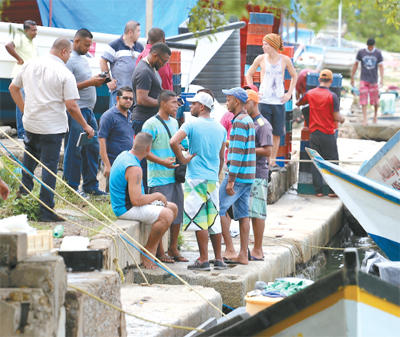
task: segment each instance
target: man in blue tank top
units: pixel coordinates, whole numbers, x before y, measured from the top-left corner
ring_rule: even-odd
[[[142,132],[135,136],[133,148],[129,151],[124,151],[117,157],[112,166],[110,174],[110,193],[112,209],[117,217],[124,220],[136,220],[152,226],[145,248],[155,257],[157,247],[163,236],[170,226],[177,214],[177,207],[173,202],[168,202],[165,196],[159,192],[148,194],[144,194],[144,190],[142,182],[142,169],[140,165],[140,161],[145,158],[150,152],[152,141],[152,135]],[[155,269],[156,267],[153,262],[142,256],[141,260],[145,269]]]

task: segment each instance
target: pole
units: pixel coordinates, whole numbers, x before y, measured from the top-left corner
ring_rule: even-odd
[[[342,19],[342,0],[341,0],[339,4],[338,11],[338,46],[340,49],[341,45],[341,37]]]
[[[146,0],[146,36],[147,36],[150,29],[152,28],[153,24],[153,0]]]
[[[52,0],[50,0],[49,3],[49,21],[48,26],[51,27],[52,23],[51,24],[52,18]]]

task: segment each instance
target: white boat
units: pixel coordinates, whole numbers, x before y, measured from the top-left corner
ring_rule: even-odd
[[[394,135],[393,135],[379,151],[367,162],[360,168],[359,174],[380,183],[400,191],[400,130]]]
[[[336,165],[326,161],[313,149],[305,148],[309,155],[327,183],[340,198],[345,205],[369,235],[387,256],[391,260],[399,262],[400,258],[400,191],[358,174],[354,173]]]

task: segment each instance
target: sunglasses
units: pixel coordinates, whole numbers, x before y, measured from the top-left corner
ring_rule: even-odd
[[[133,97],[123,96],[121,96],[122,99],[127,100],[133,101]]]

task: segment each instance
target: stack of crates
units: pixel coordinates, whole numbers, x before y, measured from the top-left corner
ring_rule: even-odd
[[[181,52],[179,51],[174,51],[176,50],[172,51],[169,63],[171,67],[173,75],[173,89],[176,94],[179,95],[181,94]]]
[[[262,44],[263,38],[266,34],[272,33],[274,20],[274,15],[269,13],[263,13],[251,12],[250,14],[248,28],[247,26],[246,49],[246,57],[245,74],[256,57],[261,54],[263,54]],[[258,69],[254,76],[253,81],[258,88],[260,84],[260,69]]]
[[[311,169],[314,164],[311,162],[300,162],[299,168],[298,187],[298,194],[315,194],[315,190],[312,181],[312,176]],[[301,131],[300,154],[300,160],[310,160],[309,156],[305,150],[306,147],[310,147],[310,141],[309,143],[310,135],[308,122],[310,117],[305,116],[304,126]],[[330,90],[336,93],[340,101],[340,97],[342,86],[342,74],[333,74],[333,81]],[[306,81],[306,89],[307,91],[316,87],[319,85],[319,73],[308,73]],[[329,190],[328,185],[324,184],[323,189],[323,194],[328,194]]]
[[[292,143],[292,133],[293,111],[293,100],[292,98],[287,102],[285,104],[286,119],[285,124],[286,134],[281,137],[277,155],[276,160],[277,165],[284,168],[286,161],[291,159]],[[281,51],[281,54],[286,55],[291,58],[293,63],[294,50],[294,46],[284,46],[283,51]],[[284,78],[284,87],[286,93],[290,86],[291,76],[286,68]]]

